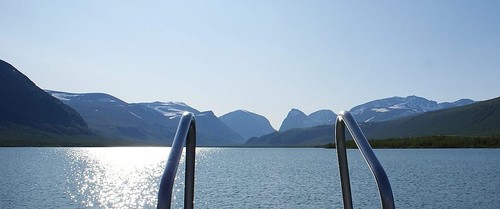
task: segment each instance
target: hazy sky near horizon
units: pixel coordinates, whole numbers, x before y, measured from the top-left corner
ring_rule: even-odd
[[[26,1],[6,0],[0,8],[0,58],[12,64],[42,88],[76,93],[93,92],[108,93],[127,102],[180,101],[200,110],[212,110],[219,116],[237,109],[244,109],[266,116],[277,130],[291,108],[297,108],[308,114],[320,109],[329,109],[338,112],[371,100],[395,96],[417,95],[440,102],[469,98],[476,100],[484,100],[500,96],[500,1],[493,0],[351,1],[235,0],[191,1]]]

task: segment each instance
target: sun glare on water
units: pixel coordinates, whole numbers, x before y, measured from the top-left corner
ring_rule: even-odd
[[[170,150],[170,148],[77,148],[69,150],[67,154],[73,159],[70,162],[70,176],[67,177],[68,187],[67,191],[71,196],[74,201],[86,207],[113,208],[152,208],[156,206],[158,185]],[[178,184],[178,178],[175,183]]]

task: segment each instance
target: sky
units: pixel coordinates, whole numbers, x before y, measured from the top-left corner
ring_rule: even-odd
[[[445,0],[391,1],[275,0],[145,1],[55,0],[51,1],[39,0],[29,1],[3,0],[0,9],[0,58],[12,64],[41,88],[76,93],[100,92],[110,94],[128,102],[181,101],[201,111],[212,110],[218,116],[241,108],[267,117],[277,130],[291,108],[298,108],[308,114],[321,109],[330,109],[337,113],[372,100],[390,97],[415,95],[442,102],[468,98],[480,101],[500,96],[500,0]]]

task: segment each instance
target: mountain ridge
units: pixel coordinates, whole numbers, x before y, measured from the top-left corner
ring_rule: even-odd
[[[296,128],[307,128],[322,125],[332,124],[335,123],[336,114],[332,111],[327,109],[319,110],[308,115],[296,108],[292,108],[289,112],[286,117],[283,121],[279,129],[280,133],[281,132]]]
[[[413,96],[401,97],[397,96],[388,98],[378,99],[355,106],[350,111],[356,120],[362,122],[379,122],[392,120],[404,117],[436,110],[444,109],[466,105],[474,103],[474,101],[469,99],[461,99],[454,102],[443,102],[441,103],[421,97],[412,95]]]
[[[7,62],[0,60],[1,93],[3,100],[0,116],[0,131],[19,130],[11,133],[16,133],[29,127],[56,134],[97,134],[110,138],[121,137],[126,140],[132,140],[139,139],[147,143],[164,143],[173,137],[179,116],[185,111],[193,112],[197,118],[200,143],[204,145],[232,145],[244,143],[246,139],[251,142],[256,142],[257,137],[263,137],[268,135],[283,136],[286,131],[293,130],[293,133],[298,133],[303,129],[310,131],[323,129],[318,127],[327,127],[335,122],[335,113],[330,110],[319,110],[308,115],[295,108],[290,111],[280,127],[280,133],[275,133],[266,117],[243,110],[237,110],[218,117],[211,111],[201,112],[181,102],[128,103],[114,96],[102,93],[85,93],[81,94],[47,90],[47,93],[41,89],[27,77]],[[410,125],[416,127],[420,126],[425,127],[429,130],[441,130],[433,133],[444,134],[449,133],[450,127],[443,127],[431,122],[426,124],[435,124],[431,127],[404,121],[410,117],[414,121],[420,121],[440,111],[472,105],[478,103],[469,99],[462,99],[452,102],[437,102],[416,96],[398,97],[393,97],[375,100],[353,107],[351,111],[354,117],[362,122],[368,136],[379,137],[387,137],[379,127],[393,126],[397,130],[408,130]],[[242,114],[253,120],[257,118],[261,122],[229,122],[230,113]],[[487,124],[482,126],[475,126],[477,134],[482,133],[498,134]],[[253,133],[244,133],[241,127],[254,127]],[[468,129],[455,123],[456,119],[446,124],[454,124],[462,130]],[[482,123],[491,119],[485,118],[475,122]],[[494,123],[497,116],[494,108],[490,114],[495,115]],[[411,130],[404,135],[413,136]],[[14,104],[5,101],[15,101],[20,100]],[[472,134],[466,131],[458,134]],[[418,132],[417,128],[413,128],[413,132]],[[474,111],[484,113],[479,110]]]
[[[268,119],[263,116],[257,114],[246,110],[236,110],[225,114],[220,117],[221,121],[225,123],[229,127],[244,138],[246,140],[252,137],[259,137],[263,135],[271,133],[276,131],[271,125]]]
[[[204,146],[231,145],[244,143],[243,139],[224,124],[211,112],[201,112],[181,102],[163,102],[141,103],[128,103],[118,98],[108,94],[100,93],[71,93],[58,91],[46,90],[52,95],[77,110],[89,124],[90,128],[98,134],[108,138],[124,139],[138,143],[165,145],[171,144],[181,115],[185,111],[189,111],[194,113],[197,120],[197,127],[198,135],[197,144]]]
[[[379,139],[441,135],[476,136],[500,136],[500,97],[492,99],[473,103],[468,105],[432,111],[388,121],[378,122],[361,122],[360,126],[368,139]],[[293,129],[280,133],[269,134],[261,137],[248,140],[246,144],[250,146],[321,146],[333,142],[334,133],[334,129],[333,125],[325,125],[311,128]]]

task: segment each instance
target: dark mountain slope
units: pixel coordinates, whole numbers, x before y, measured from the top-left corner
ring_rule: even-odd
[[[87,135],[92,134],[87,125],[80,115],[73,109],[54,98],[38,87],[27,77],[7,62],[0,60],[0,124],[11,127],[17,126],[30,127],[39,131],[57,134],[74,135],[82,134]]]
[[[332,125],[324,125],[308,128],[298,128],[292,129],[282,132],[276,132],[260,137],[254,137],[249,139],[245,145],[252,146],[319,146],[327,144],[333,142],[334,138],[333,139],[334,130]]]
[[[500,97],[464,106],[436,111],[386,122],[380,123],[366,123],[363,127],[368,138],[383,138],[404,137],[417,136],[440,135],[484,136],[500,135]]]

